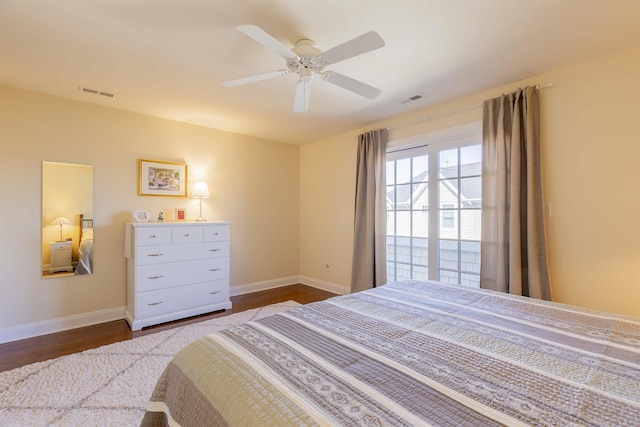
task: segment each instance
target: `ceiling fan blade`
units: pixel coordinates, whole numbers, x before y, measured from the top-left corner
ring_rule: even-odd
[[[283,76],[289,73],[289,70],[277,70],[241,78],[228,81],[221,83],[226,87],[234,87],[255,82],[272,78]]]
[[[310,75],[308,76],[301,76],[301,77],[296,86],[296,89],[294,101],[294,113],[304,113],[308,111],[309,102],[312,76]]]
[[[322,75],[323,80],[335,85],[343,88],[369,99],[374,99],[381,93],[380,89],[374,87],[336,72],[328,72]]]
[[[338,62],[385,46],[385,43],[378,33],[371,31],[344,43],[326,51],[319,57],[327,64],[333,64]]]
[[[286,59],[298,59],[297,55],[259,27],[255,25],[247,24],[249,25],[241,25],[236,28],[249,37],[278,54]]]

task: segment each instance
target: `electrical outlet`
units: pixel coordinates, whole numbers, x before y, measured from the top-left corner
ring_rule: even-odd
[[[331,267],[329,263],[326,263],[325,266],[325,271],[327,272],[331,271]]]

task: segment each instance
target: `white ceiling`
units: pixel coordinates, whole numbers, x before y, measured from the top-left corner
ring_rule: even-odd
[[[640,43],[640,1],[605,0],[423,1],[311,0],[169,0],[159,1],[93,0],[0,0],[0,83],[43,93],[298,145],[364,127],[411,110],[513,82]],[[292,113],[296,74],[233,88],[222,87],[222,81],[285,68],[285,60],[235,29],[240,24],[256,24],[289,48],[302,38],[310,38],[324,51],[373,29],[387,42],[385,47],[339,63],[328,68],[381,89],[381,95],[372,101],[316,78],[313,82],[308,114]],[[115,93],[115,99],[79,92],[79,85]],[[420,92],[426,99],[404,105],[395,102]]]

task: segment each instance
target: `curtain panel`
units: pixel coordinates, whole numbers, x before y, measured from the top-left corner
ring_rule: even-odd
[[[386,128],[365,133],[358,136],[358,148],[355,204],[353,254],[352,265],[351,292],[356,292],[385,284],[387,280],[386,275],[386,178],[385,174],[386,160],[386,148],[388,136]]]
[[[528,87],[483,102],[483,142],[482,197],[481,287],[540,299],[551,300],[544,223],[540,159],[540,140],[538,90],[533,87]]]

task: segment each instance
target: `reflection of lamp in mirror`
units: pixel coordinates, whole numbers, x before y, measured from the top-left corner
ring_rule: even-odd
[[[59,242],[63,241],[62,238],[62,229],[63,225],[68,225],[73,223],[70,220],[65,217],[62,216],[57,218],[50,224],[53,225],[59,225],[60,227],[60,235]]]
[[[195,221],[207,221],[202,215],[202,199],[210,197],[207,183],[203,181],[195,182],[192,194],[192,197],[200,199],[200,216]]]

